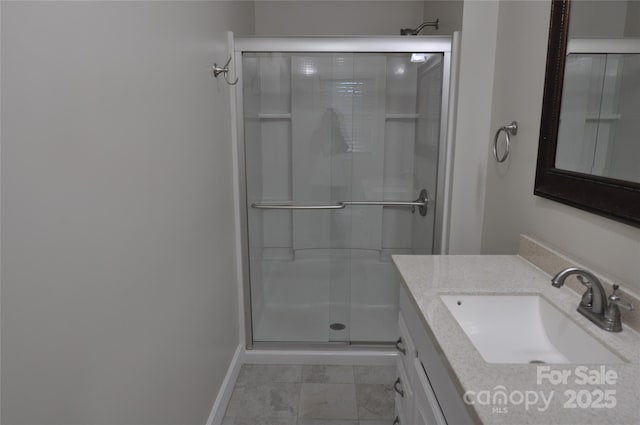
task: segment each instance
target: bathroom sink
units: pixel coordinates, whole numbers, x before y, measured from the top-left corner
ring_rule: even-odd
[[[619,363],[625,362],[575,323],[559,310],[542,297],[537,295],[441,295],[442,300],[487,363],[540,363],[563,364],[575,363],[596,364]]]

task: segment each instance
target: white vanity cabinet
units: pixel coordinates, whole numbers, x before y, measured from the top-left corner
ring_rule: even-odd
[[[471,417],[465,405],[459,392],[456,388],[441,356],[436,349],[431,337],[415,307],[408,296],[405,288],[401,286],[400,295],[400,303],[399,326],[400,336],[396,346],[399,352],[397,363],[398,378],[395,383],[397,419],[393,424],[408,425],[461,425],[477,423]]]

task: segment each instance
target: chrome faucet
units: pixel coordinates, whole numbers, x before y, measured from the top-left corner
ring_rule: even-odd
[[[607,302],[604,289],[601,283],[597,277],[591,273],[585,270],[573,267],[569,267],[556,274],[552,279],[552,285],[557,288],[559,288],[563,286],[566,279],[572,275],[577,275],[578,280],[585,286],[587,287],[587,290],[583,296],[580,306],[588,307],[591,313],[599,314],[603,314]]]
[[[612,293],[607,300],[605,290],[597,277],[588,271],[574,267],[569,267],[556,274],[551,280],[554,287],[559,288],[563,286],[567,278],[572,275],[576,275],[577,278],[587,289],[583,295],[577,311],[601,328],[607,331],[614,332],[619,332],[622,330],[619,306],[629,310],[633,310],[633,305],[623,300],[617,295],[618,285],[614,285]]]

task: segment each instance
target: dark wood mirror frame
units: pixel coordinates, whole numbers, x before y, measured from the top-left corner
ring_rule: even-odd
[[[556,148],[557,141],[568,35],[570,8],[571,0],[552,0],[551,19],[549,35],[543,103],[534,194],[640,228],[640,183],[630,182],[555,168]]]

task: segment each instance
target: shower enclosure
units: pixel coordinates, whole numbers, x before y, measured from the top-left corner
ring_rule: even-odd
[[[247,347],[270,343],[306,345],[315,344],[386,344],[397,339],[398,277],[390,258],[394,254],[429,254],[443,252],[445,236],[447,133],[452,42],[450,37],[326,38],[235,38],[236,67],[240,80],[236,91],[241,194],[243,254]]]

